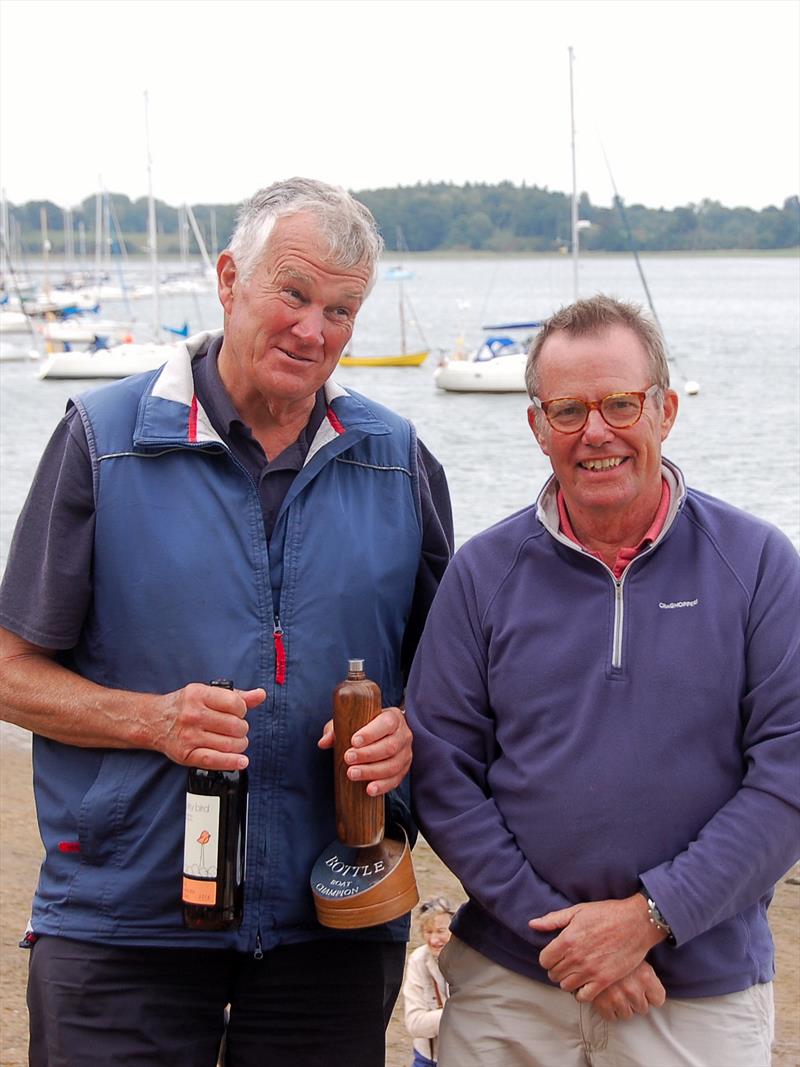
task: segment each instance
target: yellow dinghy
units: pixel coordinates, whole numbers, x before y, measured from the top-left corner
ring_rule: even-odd
[[[340,366],[361,367],[382,367],[421,366],[429,355],[428,343],[416,318],[409,298],[405,295],[404,279],[412,276],[411,272],[403,270],[401,266],[385,276],[396,280],[398,287],[398,309],[400,329],[400,353],[391,355],[356,356],[347,351],[339,360]],[[420,342],[427,348],[414,352],[406,352],[406,319],[405,304],[407,300],[413,316],[412,320],[420,336]],[[398,227],[397,247],[399,252],[406,247],[400,228]]]
[[[394,355],[374,356],[352,356],[346,353],[341,357],[339,363],[343,366],[362,366],[366,367],[387,366],[421,366],[429,354],[428,350],[418,352]]]

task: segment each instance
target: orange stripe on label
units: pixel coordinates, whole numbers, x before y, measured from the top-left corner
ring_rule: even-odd
[[[214,905],[216,902],[216,882],[212,880],[210,881],[202,881],[190,878],[184,876],[183,881],[182,899],[185,903],[204,905]]]

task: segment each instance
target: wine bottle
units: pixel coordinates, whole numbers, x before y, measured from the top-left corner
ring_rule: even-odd
[[[225,930],[241,924],[243,909],[247,812],[247,772],[189,768],[186,800],[182,897],[184,926],[196,930]],[[210,682],[211,686],[233,689],[233,681],[218,679]]]
[[[377,844],[384,835],[384,800],[382,796],[372,797],[366,793],[364,782],[352,782],[347,776],[344,754],[351,746],[352,736],[382,710],[381,692],[376,683],[366,678],[363,659],[350,659],[346,679],[334,687],[333,698],[336,827],[339,841],[352,847],[364,847]]]

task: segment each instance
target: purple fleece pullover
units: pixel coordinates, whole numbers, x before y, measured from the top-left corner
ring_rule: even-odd
[[[718,500],[684,487],[678,469],[664,465],[674,494],[670,514],[657,543],[634,560],[618,583],[607,567],[559,534],[552,478],[534,506],[512,516],[469,541],[457,554],[441,584],[418,651],[407,693],[408,717],[415,736],[412,788],[417,819],[427,840],[462,882],[470,898],[452,926],[459,938],[499,964],[546,983],[537,954],[551,937],[528,929],[528,919],[578,902],[627,897],[643,883],[672,927],[678,946],[658,945],[648,957],[671,996],[698,997],[730,993],[774,977],[774,951],[766,914],[774,886],[800,853],[800,624],[800,560],[790,541],[779,530]]]

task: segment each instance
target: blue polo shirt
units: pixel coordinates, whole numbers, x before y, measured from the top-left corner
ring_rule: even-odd
[[[262,447],[237,412],[225,388],[218,370],[218,359],[223,340],[220,335],[208,347],[207,351],[196,356],[192,364],[195,390],[199,404],[204,408],[214,428],[249,474],[258,488],[268,541],[271,537],[277,516],[284,498],[296,473],[302,469],[311,443],[325,416],[327,409],[323,389],[318,390],[309,420],[297,439],[274,458],[267,457]]]

